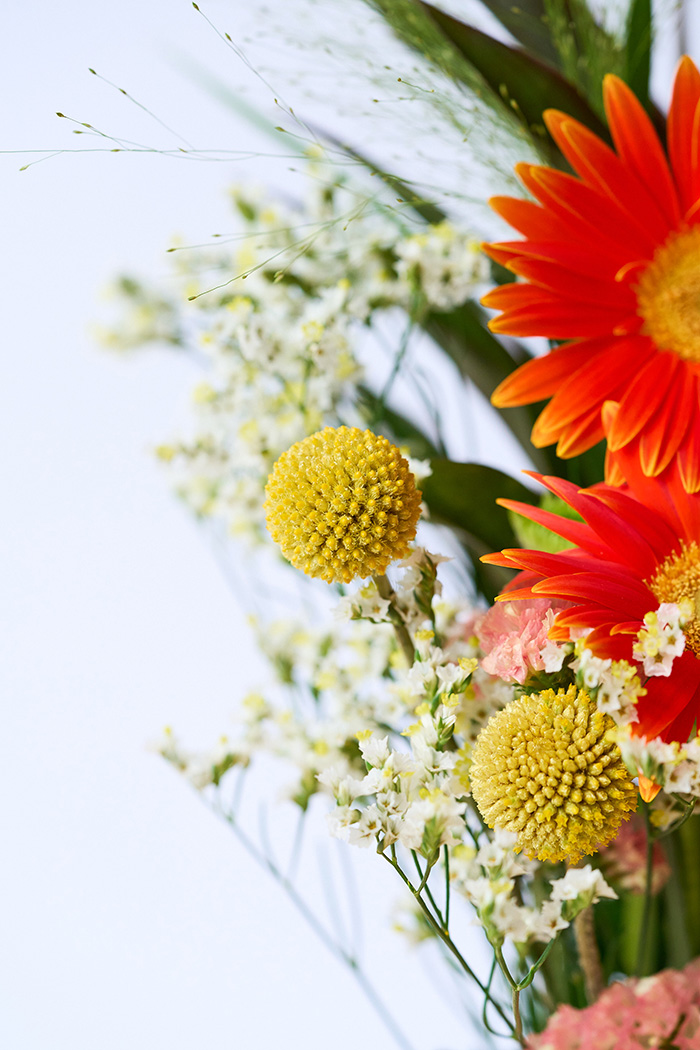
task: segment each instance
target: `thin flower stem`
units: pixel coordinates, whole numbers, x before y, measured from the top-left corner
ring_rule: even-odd
[[[500,1005],[492,996],[488,988],[476,975],[464,958],[452,940],[448,932],[441,927],[421,896],[401,867],[397,860],[395,846],[391,845],[391,858],[385,853],[380,854],[397,872],[420,906],[431,928],[457,961],[463,970],[475,983],[483,994],[494,1007],[500,1016],[513,1032],[514,1026]]]
[[[651,914],[652,894],[653,860],[654,839],[652,833],[649,805],[645,809],[646,837],[646,860],[644,898],[643,911],[636,958],[635,971],[636,976],[641,976],[646,952]]]
[[[447,924],[440,909],[434,899],[428,883],[429,876],[438,858],[436,857],[434,861],[427,865],[425,873],[422,872],[416,851],[411,850],[418,873],[421,879],[420,885],[417,888],[416,892],[420,894],[425,890],[428,899],[442,927],[447,933]]]
[[[487,1015],[488,1006],[490,1002],[490,992],[491,986],[497,965],[497,961],[494,955],[486,987],[487,994],[484,997],[482,1012],[482,1023],[488,1032],[500,1038],[510,1038],[510,1033],[503,1035],[492,1028]]]
[[[522,990],[530,986],[539,970],[544,963],[556,941],[556,936],[546,946],[540,956],[530,968],[525,978],[518,982],[519,989]]]
[[[242,830],[233,814],[228,812],[215,802],[206,802],[210,809],[230,826],[234,834],[249,855],[274,878],[287,895],[291,902],[317,936],[331,953],[340,961],[346,964],[352,973],[358,985],[397,1045],[402,1050],[416,1050],[403,1032],[365,973],[357,959],[332,937],[305,901],[289,878],[280,870],[272,859],[259,849],[250,837]]]
[[[445,887],[445,925],[446,931],[449,927],[450,907],[450,889],[451,891],[450,880],[449,847],[445,843],[444,850]]]
[[[516,986],[512,991],[512,1005],[515,1025],[514,1023],[513,1037],[524,1046],[524,1041],[519,999],[520,999],[520,989]]]
[[[415,648],[403,618],[396,605],[396,594],[386,575],[373,574],[373,579],[380,597],[391,603],[388,614],[394,628],[397,640],[406,658],[408,666],[412,667],[415,660]]]
[[[595,1003],[604,987],[604,981],[600,955],[596,938],[593,915],[593,909],[590,905],[577,915],[573,924],[574,934],[580,962],[583,971],[586,996],[589,1004]]]
[[[696,799],[687,802],[678,796],[674,795],[678,801],[682,801],[685,807],[685,811],[681,819],[665,830],[654,835],[654,842],[658,841],[674,833],[682,827],[694,812]]]

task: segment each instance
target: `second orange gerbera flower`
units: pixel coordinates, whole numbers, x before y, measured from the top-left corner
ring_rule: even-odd
[[[507,197],[493,198],[491,206],[527,239],[486,245],[488,254],[525,280],[499,287],[486,296],[483,303],[502,312],[490,323],[493,331],[516,336],[544,336],[567,343],[516,370],[494,393],[493,402],[502,408],[552,398],[535,425],[531,440],[539,447],[556,442],[559,455],[570,458],[602,440],[601,408],[606,399],[619,402],[619,412],[607,440],[612,451],[630,445],[639,457],[644,475],[659,476],[676,456],[683,484],[688,492],[700,491],[700,73],[687,56],[678,67],[668,121],[668,159],[648,116],[630,89],[615,76],[605,77],[604,100],[615,151],[573,118],[552,109],[544,115],[550,132],[578,177],[544,167],[522,164],[515,170],[538,203]]]
[[[598,657],[633,662],[633,646],[646,614],[664,603],[691,599],[696,612],[684,628],[687,643],[681,656],[675,660],[669,677],[651,677],[645,684],[647,694],[638,700],[636,732],[649,738],[685,741],[700,713],[700,496],[684,493],[676,464],[661,479],[644,477],[634,450],[627,449],[615,455],[615,467],[628,486],[624,489],[601,485],[584,490],[560,478],[534,476],[581,515],[584,521],[574,521],[523,503],[501,500],[501,504],[548,528],[576,545],[557,554],[533,550],[509,549],[481,559],[490,563],[522,570],[503,599],[545,597],[566,601],[571,605],[558,613],[550,636],[567,641],[571,632],[587,632],[586,644]],[[608,405],[603,415],[607,430],[614,422],[615,409]]]

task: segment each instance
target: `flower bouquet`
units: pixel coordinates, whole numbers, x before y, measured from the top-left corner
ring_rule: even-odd
[[[467,221],[459,188],[394,169],[375,151],[308,125],[300,138],[307,185],[303,200],[276,199],[256,188],[231,191],[242,229],[235,241],[176,252],[182,294],[174,297],[131,277],[118,282],[123,316],[103,337],[116,350],[164,341],[199,364],[190,433],[157,448],[179,493],[239,571],[236,586],[255,605],[253,628],[274,680],[261,692],[242,697],[236,730],[206,754],[189,752],[169,730],[159,748],[270,873],[379,1008],[379,995],[353,953],[333,942],[301,888],[246,827],[242,793],[261,762],[294,770],[282,809],[300,822],[322,813],[331,835],[372,851],[408,895],[400,926],[406,937],[437,946],[446,971],[470,989],[472,1046],[519,1045],[535,1048],[700,1047],[700,834],[693,812],[700,789],[700,217],[700,73],[689,57],[680,58],[666,114],[648,94],[653,38],[650,3],[632,0],[614,28],[582,0],[486,1],[492,32],[419,0],[375,0],[368,14],[423,76],[443,119],[466,132],[478,125],[520,157],[517,188],[491,197],[492,218]],[[467,417],[507,449],[499,471],[491,448],[467,462],[458,436]],[[397,1046],[414,1045],[381,1009]]]

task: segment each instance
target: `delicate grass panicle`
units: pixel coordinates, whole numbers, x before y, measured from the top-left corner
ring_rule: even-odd
[[[470,775],[472,794],[487,824],[516,833],[519,849],[540,860],[576,862],[582,855],[594,853],[614,837],[619,827],[636,808],[637,793],[609,731],[615,728],[611,717],[599,711],[587,692],[573,685],[567,690],[548,690],[513,701],[490,720],[476,741]]]
[[[276,463],[267,483],[265,509],[268,530],[288,561],[307,574],[331,582],[348,582],[354,578],[385,573],[390,562],[408,556],[420,513],[421,496],[407,462],[396,447],[385,438],[356,428],[326,428],[292,446]]]

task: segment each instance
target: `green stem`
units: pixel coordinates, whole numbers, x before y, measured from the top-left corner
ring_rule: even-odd
[[[445,843],[444,850],[445,886],[445,928],[449,928],[450,902],[450,875],[449,852],[449,847]]]
[[[645,875],[644,904],[636,957],[635,974],[641,977],[645,959],[651,914],[652,894],[653,854],[654,840],[652,834],[649,806],[645,806],[646,840],[646,860]]]
[[[250,837],[241,829],[232,813],[226,812],[218,803],[208,803],[215,814],[228,823],[238,840],[252,858],[274,878],[287,895],[291,902],[329,951],[338,959],[347,965],[365,996],[401,1050],[415,1050],[402,1031],[365,973],[357,959],[332,937],[303,899],[290,879],[280,870],[272,859],[259,849]]]
[[[441,927],[426,904],[402,869],[397,860],[395,846],[391,846],[392,857],[390,857],[385,853],[380,854],[397,872],[404,883],[411,892],[419,905],[431,928],[436,935],[455,958],[463,970],[475,983],[482,993],[494,1007],[502,1019],[513,1032],[514,1027],[501,1006],[491,995],[489,990],[476,975],[464,958],[452,940],[448,932]]]
[[[373,579],[380,597],[384,599],[390,603],[388,615],[392,623],[398,643],[406,658],[408,666],[412,667],[415,660],[415,648],[403,618],[396,605],[396,594],[388,579],[385,575],[373,574]]]

